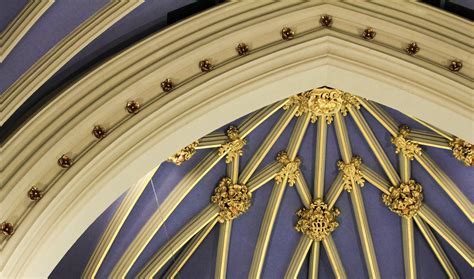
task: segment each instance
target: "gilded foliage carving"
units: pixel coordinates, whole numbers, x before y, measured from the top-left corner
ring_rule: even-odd
[[[467,166],[474,166],[474,145],[463,140],[458,138],[454,138],[449,144],[452,150],[453,154],[453,156],[457,159],[461,161]]]
[[[190,159],[196,152],[196,147],[197,147],[199,143],[198,141],[194,141],[194,142],[185,147],[176,153],[172,156],[168,158],[168,161],[173,163],[179,166],[180,165],[184,162]]]
[[[224,177],[219,183],[217,187],[215,188],[214,193],[211,198],[211,202],[217,205],[220,209],[218,217],[218,221],[222,223],[227,220],[232,220],[244,213],[250,208],[252,195],[249,191],[248,187],[244,185],[234,184],[230,178]]]
[[[328,124],[332,123],[335,114],[339,112],[343,115],[347,115],[349,107],[353,106],[360,109],[360,103],[356,97],[349,93],[334,89],[324,88],[320,88],[307,91],[291,97],[289,98],[287,103],[283,107],[285,110],[294,106],[298,106],[298,109],[295,115],[300,116],[305,113],[309,113],[311,116],[311,122],[315,123],[319,117],[326,116],[326,120]]]
[[[293,186],[296,182],[297,178],[300,174],[299,166],[301,165],[301,161],[297,156],[294,160],[290,160],[290,159],[286,151],[282,151],[278,153],[276,160],[283,165],[282,169],[276,174],[275,179],[277,183],[282,183],[286,175],[288,175],[288,179],[287,181],[290,186]]]
[[[385,205],[389,207],[390,210],[394,212],[400,216],[409,217],[413,217],[418,211],[421,208],[423,199],[422,186],[413,180],[410,180],[406,183],[401,183],[400,185],[389,187],[389,194],[383,194],[382,198]]]
[[[230,163],[231,162],[233,157],[241,156],[243,155],[243,151],[242,150],[244,146],[247,142],[247,140],[240,137],[239,131],[237,127],[233,126],[231,126],[227,129],[226,133],[229,141],[221,146],[219,149],[219,154],[222,155],[226,153],[227,153],[226,159],[226,163]]]
[[[306,235],[313,240],[320,241],[331,234],[340,224],[336,221],[336,217],[340,215],[340,211],[336,208],[328,209],[328,205],[321,200],[323,199],[317,199],[311,203],[309,209],[305,208],[301,209],[296,213],[299,218],[295,227],[296,231],[300,232]]]
[[[399,134],[391,139],[391,141],[396,147],[396,151],[395,151],[397,154],[401,152],[401,153],[409,159],[412,160],[414,159],[415,155],[420,155],[421,153],[421,148],[415,143],[408,139],[408,134],[409,136],[410,131],[409,127],[405,125],[402,125],[399,130]]]
[[[362,175],[360,168],[362,164],[362,159],[358,156],[354,156],[348,164],[342,161],[338,161],[337,166],[339,170],[343,173],[343,186],[346,191],[350,192],[356,184],[363,188],[365,181]]]

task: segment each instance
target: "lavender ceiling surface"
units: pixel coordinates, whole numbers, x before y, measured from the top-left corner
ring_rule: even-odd
[[[106,278],[144,224],[159,207],[177,183],[212,150],[203,148],[180,166],[167,162],[162,163],[129,215],[104,260],[97,274],[97,278]],[[361,189],[381,276],[385,278],[404,278],[401,219],[387,208],[382,201],[380,190],[367,182]],[[128,277],[134,278],[156,251],[174,236],[185,224],[210,203],[210,198],[219,180],[226,175],[225,159],[219,161],[190,192],[166,221],[131,268]],[[275,182],[272,180],[254,192],[250,210],[233,221],[227,272],[227,278],[243,278],[248,276],[256,243],[269,197]],[[262,274],[262,278],[282,278],[285,274],[301,235],[294,228],[297,219],[296,212],[304,206],[295,188],[287,186],[274,226]],[[349,193],[344,190],[335,205],[342,213],[338,218],[339,226],[332,235],[349,278],[369,278],[365,262]],[[471,247],[474,242],[471,223],[433,178],[414,160],[412,164],[412,178],[423,186],[424,202],[462,239]],[[51,274],[50,278],[79,278],[123,196],[110,206],[88,229],[71,248]],[[215,226],[203,242],[180,271],[177,278],[209,278],[214,277],[219,231]],[[430,156],[472,202],[474,198],[474,170],[453,157],[451,151],[424,146],[422,151]],[[445,273],[420,231],[415,227],[415,243],[417,274],[420,278],[446,278]],[[351,116],[345,118],[353,153],[361,157],[365,165],[385,177],[383,170]],[[315,167],[316,124],[309,124],[297,156],[303,161],[300,168],[308,184],[313,186]],[[243,169],[283,113],[281,108],[249,134],[240,161],[240,171]],[[329,188],[339,171],[335,163],[341,158],[333,123],[328,126],[326,152],[325,193]],[[398,158],[389,133],[369,112],[361,108],[362,113],[394,167],[398,171]],[[472,268],[444,239],[435,233],[436,237],[462,279],[472,277]],[[256,172],[275,160],[276,153],[286,149],[297,118],[295,116],[263,160]],[[424,126],[395,110],[383,107],[397,121],[421,130],[428,130]],[[333,272],[326,253],[321,249],[319,272],[320,278],[334,278]],[[308,256],[299,273],[300,278],[308,278]],[[180,254],[176,254],[155,277],[159,279]],[[244,117],[217,130],[223,132],[231,125],[237,125],[243,121]]]

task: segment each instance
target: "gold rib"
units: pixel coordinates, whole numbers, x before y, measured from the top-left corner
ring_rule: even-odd
[[[221,132],[214,132],[199,139],[198,144],[196,148],[197,149],[217,148],[226,143],[227,143],[228,139],[227,135],[225,133]]]
[[[291,260],[289,266],[285,275],[285,278],[289,279],[292,278],[297,278],[302,265],[311,246],[313,242],[313,240],[305,235],[301,235],[300,240],[298,244]]]
[[[391,193],[388,190],[391,186],[388,181],[381,176],[377,173],[365,165],[363,163],[360,168],[363,176],[367,181],[376,187],[384,193],[387,194]]]
[[[331,235],[328,236],[322,240],[326,253],[328,257],[335,276],[337,278],[347,278],[347,277],[336,247]]]
[[[326,195],[326,200],[328,207],[328,209],[332,208],[339,197],[343,190],[343,173],[339,172],[330,188],[329,189],[327,194]]]
[[[420,217],[415,215],[413,218],[421,232],[431,248],[433,252],[441,264],[449,278],[460,278],[456,271],[454,267],[446,254],[436,238],[429,227]]]
[[[142,228],[120,259],[112,271],[111,277],[124,277],[128,272],[136,260],[156,233],[178,205],[202,178],[206,174],[212,169],[212,167],[226,154],[221,154],[221,156],[217,150],[210,153],[198,164],[189,172],[183,178],[170,193],[162,204]]]
[[[402,228],[403,248],[404,262],[405,274],[405,278],[412,278],[412,279],[416,278],[416,269],[415,252],[413,220],[411,218],[401,217],[402,223]]]
[[[380,278],[380,274],[377,261],[370,230],[366,214],[362,195],[361,194],[360,186],[355,183],[353,183],[352,191],[350,192],[352,204],[356,221],[360,239],[368,271],[370,278]]]
[[[317,279],[318,277],[319,262],[320,248],[320,242],[318,241],[313,241],[313,242],[310,255],[309,274],[309,278],[313,279]]]
[[[409,158],[407,158],[404,154],[400,153],[399,154],[399,164],[400,168],[401,180],[403,183],[408,183],[409,179],[410,181],[411,171],[411,162]]]
[[[408,116],[411,118],[421,124],[430,129],[436,133],[447,139],[448,141],[452,141],[454,139],[452,134],[449,133],[437,128],[426,122],[425,122],[422,120],[412,116]]]
[[[336,112],[335,115],[334,121],[337,139],[342,158],[345,163],[350,163],[352,157],[352,153],[350,143],[348,136],[347,128],[344,121],[343,117],[340,112]]]
[[[359,97],[360,98],[358,98],[362,106],[380,123],[387,129],[392,136],[396,136],[398,133],[400,124],[396,121],[387,113],[376,103]]]
[[[311,119],[311,115],[309,113],[305,113],[299,117],[294,128],[291,136],[289,142],[287,150],[288,156],[291,161],[295,159],[296,157],[306,131],[310,120]]]
[[[108,225],[101,237],[92,255],[89,259],[88,263],[82,275],[82,278],[91,278],[95,277],[112,245],[116,238],[125,221],[146,187],[158,169],[158,166],[148,173],[135,185],[128,192],[115,212]]]
[[[457,186],[441,169],[431,158],[428,154],[424,153],[419,154],[421,155],[415,155],[415,158],[423,167],[433,178],[441,187],[448,195],[467,217],[474,224],[474,211],[473,206],[466,196],[461,191]]]
[[[214,204],[210,204],[185,225],[176,235],[155,253],[142,270],[139,272],[138,277],[143,278],[152,278],[168,261],[176,253],[195,235],[218,216],[219,208]]]
[[[227,164],[227,174],[230,179],[231,177],[232,183],[237,183],[238,179],[239,165],[239,157],[241,156],[236,155],[234,156],[232,156],[232,158],[231,162]]]
[[[303,172],[300,172],[297,178],[296,183],[296,188],[301,200],[303,204],[306,208],[309,208],[312,198],[311,195],[309,188],[302,173]]]
[[[298,108],[297,106],[292,108],[285,111],[263,142],[248,163],[244,169],[241,173],[240,178],[240,183],[246,184],[249,179],[255,171],[272,146],[292,119]]]
[[[181,252],[179,256],[174,262],[163,277],[169,279],[175,278],[178,273],[201,244],[212,230],[217,222],[217,218],[215,218],[195,236],[193,238],[183,251]]]
[[[247,188],[248,186],[250,192],[253,192],[275,177],[277,173],[281,170],[282,166],[279,162],[274,161],[268,165],[259,172],[251,177],[248,181],[247,184]]]
[[[273,227],[283,195],[286,187],[288,176],[286,175],[282,183],[275,183],[275,184],[268,202],[264,217],[261,226],[257,242],[255,248],[251,266],[249,274],[249,278],[256,279],[260,277],[264,262],[269,242]]]
[[[247,136],[257,127],[282,107],[286,103],[288,99],[283,100],[273,104],[265,107],[250,114],[239,126],[240,136],[243,138]]]
[[[326,117],[323,115],[318,119],[317,126],[316,156],[315,163],[315,167],[314,190],[315,198],[322,198],[324,193],[325,164],[326,156],[327,129]]]
[[[442,237],[467,261],[472,267],[474,266],[472,256],[473,253],[471,248],[458,236],[429,208],[426,204],[418,211],[418,215],[427,223]]]
[[[387,156],[376,137],[363,116],[359,110],[351,108],[349,108],[349,111],[356,124],[366,140],[374,154],[384,170],[390,181],[394,185],[399,184],[400,178],[392,164],[390,162]],[[386,124],[391,127],[393,124]]]
[[[222,279],[226,278],[226,274],[229,249],[232,225],[232,220],[226,220],[225,222],[220,224],[217,256],[216,258],[216,262],[215,279]]]
[[[445,138],[433,132],[429,131],[424,131],[415,129],[411,129],[409,136],[410,140],[411,140],[415,143],[422,145],[438,148],[444,149],[451,150],[451,147],[449,145],[449,141]]]

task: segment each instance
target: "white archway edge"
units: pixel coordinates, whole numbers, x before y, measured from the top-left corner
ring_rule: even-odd
[[[411,57],[397,51],[360,43],[356,39],[326,30],[302,38],[268,47],[248,56],[230,62],[205,75],[196,78],[150,105],[135,116],[125,121],[103,140],[94,145],[68,171],[61,174],[48,193],[25,218],[15,234],[0,253],[2,276],[47,276],[74,242],[108,205],[140,178],[175,151],[196,139],[250,112],[301,91],[325,85],[338,88],[374,100],[424,120],[472,141],[474,136],[466,127],[472,127],[472,92],[465,82],[458,82],[449,71],[445,75],[432,65],[416,61]],[[60,153],[75,150],[92,141],[90,134],[91,125],[100,121],[114,122],[113,116],[122,116],[125,100],[139,96],[145,102],[157,95],[156,88],[166,75],[163,70],[167,65],[147,70],[139,78],[131,74],[129,79],[118,84],[114,94],[109,94],[109,89],[100,87],[114,77],[114,72],[103,76],[96,74],[114,63],[125,62],[137,53],[129,50],[74,84],[64,94],[47,106],[4,147],[5,152],[15,153],[13,144],[28,140],[28,132],[47,138],[46,144],[34,148],[37,153],[26,166],[30,169],[15,181],[15,186],[2,189],[4,198],[1,205],[2,218],[11,217],[30,204],[25,197],[26,190],[42,178],[55,174],[55,161]],[[188,64],[193,65],[202,58],[203,52],[216,50],[204,40],[202,53],[192,49],[189,54],[168,62],[170,67],[178,63],[185,73]],[[69,101],[76,105],[63,114],[64,121],[55,117],[55,108],[65,106]],[[34,124],[45,125],[46,118],[50,123],[46,131],[38,131]],[[93,93],[76,96],[71,93],[79,93],[88,87],[94,88]],[[157,48],[152,39],[139,44]],[[11,170],[7,164],[5,170],[13,172],[22,170]],[[212,17],[212,11],[205,14]]]

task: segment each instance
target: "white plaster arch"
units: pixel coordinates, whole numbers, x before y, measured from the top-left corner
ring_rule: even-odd
[[[325,85],[341,89],[379,102],[420,118],[472,141],[474,135],[464,128],[473,126],[472,114],[473,108],[465,99],[474,98],[469,86],[471,79],[465,75],[456,75],[432,63],[409,56],[389,45],[393,37],[387,38],[387,45],[370,43],[346,33],[358,26],[341,27],[342,31],[325,29],[309,32],[291,41],[262,45],[247,56],[227,60],[210,73],[202,75],[191,69],[205,54],[214,53],[216,58],[227,56],[235,50],[222,50],[223,46],[234,46],[251,26],[218,35],[209,27],[202,27],[201,41],[194,43],[198,48],[190,48],[181,53],[175,50],[188,42],[175,40],[156,57],[139,57],[144,50],[161,50],[159,42],[168,36],[191,32],[197,23],[204,24],[211,17],[219,17],[219,24],[224,26],[232,20],[247,15],[257,21],[253,36],[274,41],[273,32],[279,33],[268,21],[293,22],[302,31],[308,23],[300,18],[301,13],[317,19],[320,14],[330,14],[348,24],[352,21],[346,17],[363,14],[337,5],[301,3],[298,12],[286,10],[291,8],[289,4],[254,4],[249,15],[244,13],[248,6],[233,3],[205,13],[153,36],[107,62],[69,87],[12,137],[1,149],[11,164],[3,165],[4,173],[13,175],[2,177],[2,218],[19,216],[23,209],[32,205],[25,197],[26,189],[44,178],[51,177],[50,190],[40,202],[24,215],[21,225],[0,252],[2,276],[47,276],[75,241],[106,207],[122,193],[172,153],[190,142],[235,119],[262,107],[301,91]],[[163,71],[172,72],[181,82],[192,73],[192,78],[168,94],[151,92],[168,74]],[[90,135],[91,125],[99,121],[109,124],[118,123],[107,138],[97,142]],[[71,150],[81,156],[68,171],[58,171],[55,161],[60,154]],[[148,106],[131,118],[123,111],[124,101],[137,97]],[[17,170],[16,157],[32,151],[37,152],[31,162]],[[413,35],[418,40],[431,40],[429,27]],[[141,59],[148,59],[138,72],[131,72],[129,64]],[[397,24],[374,20],[385,24],[382,29],[399,33]],[[440,39],[432,49],[450,47]],[[14,173],[23,171],[23,175],[13,183]],[[210,44],[209,37],[213,40],[221,38],[220,45]],[[24,149],[14,148],[32,139]],[[416,9],[432,9],[412,3]],[[275,12],[274,17],[264,18],[269,12]],[[452,50],[462,52],[456,45]],[[451,22],[453,17],[445,15]]]

